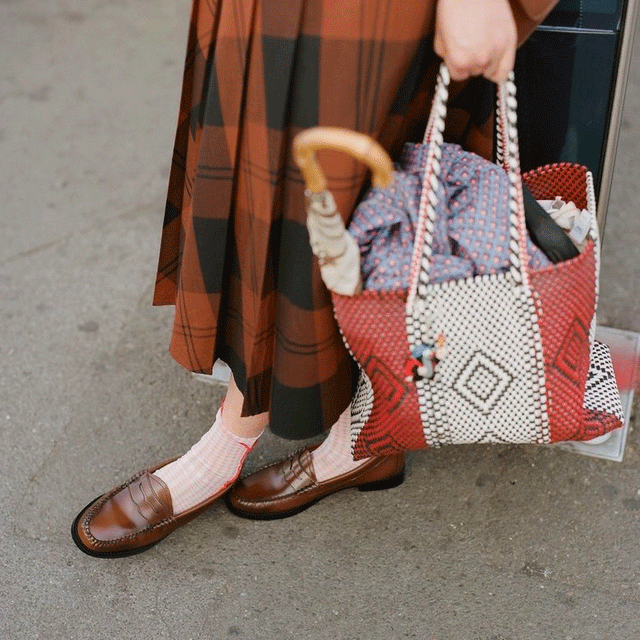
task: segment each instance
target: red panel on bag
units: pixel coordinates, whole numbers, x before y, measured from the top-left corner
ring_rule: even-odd
[[[531,285],[536,305],[544,355],[548,410],[551,442],[584,439],[583,403],[590,356],[589,330],[595,307],[595,265],[594,246],[591,240],[579,257],[530,274]],[[587,173],[584,167],[568,163],[558,163],[540,168],[523,175],[523,180],[537,199],[554,199],[557,195],[566,201],[572,201],[580,208],[587,208]]]
[[[407,382],[402,376],[405,364],[410,355],[406,335],[405,314],[406,292],[382,291],[365,291],[357,296],[351,297],[332,294],[336,317],[350,349],[371,381],[374,393],[374,405],[369,419],[354,446],[355,459],[359,459],[375,455],[388,454],[398,450],[426,448],[421,422],[415,386],[412,381]]]
[[[530,273],[531,283],[537,310],[544,357],[550,436],[552,442],[579,439],[582,429],[584,395],[590,359],[589,330],[595,306],[595,263],[593,242],[591,240],[582,254],[572,260],[560,263],[542,271]]]

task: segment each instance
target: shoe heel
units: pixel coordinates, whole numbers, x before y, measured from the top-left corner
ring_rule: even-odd
[[[405,478],[405,472],[404,468],[397,474],[385,479],[363,484],[358,486],[358,490],[362,492],[383,490],[393,488],[402,484]]]

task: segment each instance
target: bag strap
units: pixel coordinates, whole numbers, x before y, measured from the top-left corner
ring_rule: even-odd
[[[429,279],[429,272],[432,261],[432,247],[440,183],[441,159],[450,76],[447,66],[443,63],[440,68],[436,84],[435,94],[424,138],[424,142],[428,147],[411,268],[407,304],[407,315],[413,315],[416,297],[424,297]],[[514,76],[512,71],[506,81],[497,86],[497,155],[509,178],[509,223],[510,232],[509,251],[510,273],[516,283],[528,282],[527,263],[526,232],[517,133],[517,121]]]

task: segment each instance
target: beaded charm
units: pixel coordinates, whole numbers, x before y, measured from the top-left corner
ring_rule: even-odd
[[[417,345],[412,351],[412,357],[406,361],[404,373],[406,381],[415,381],[421,379],[433,379],[435,375],[438,363],[448,354],[445,345],[446,341],[444,335],[439,334],[436,340],[435,344]]]

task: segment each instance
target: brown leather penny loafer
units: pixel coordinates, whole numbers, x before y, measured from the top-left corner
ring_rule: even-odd
[[[323,482],[318,482],[315,475],[311,452],[315,446],[297,452],[282,461],[274,463],[243,478],[232,487],[225,499],[230,510],[237,515],[253,519],[274,519],[287,517],[303,511],[328,495],[349,488],[357,488],[362,491],[377,490],[395,487],[404,481],[404,455],[401,453],[373,458],[352,471]]]
[[[174,516],[170,492],[166,484],[151,473],[172,461],[170,460],[152,468],[140,472],[122,485],[93,501],[79,513],[73,523],[71,531],[73,540],[81,551],[95,557],[115,558],[133,555],[149,549],[176,529],[196,517],[226,492],[226,488],[190,509]]]

